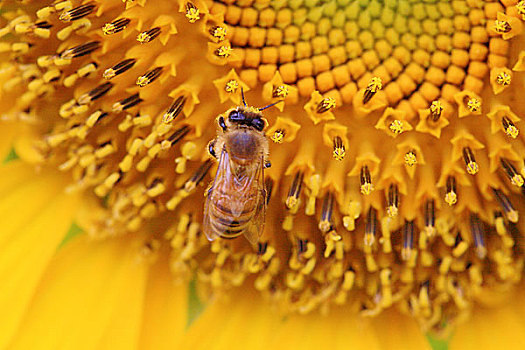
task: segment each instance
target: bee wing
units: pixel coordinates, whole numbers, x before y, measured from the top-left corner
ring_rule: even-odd
[[[215,178],[213,182],[207,191],[204,211],[203,226],[203,230],[208,240],[212,241],[219,237],[222,232],[218,232],[216,227],[213,224],[211,220],[211,207],[214,201],[217,201],[220,194],[215,191],[218,185],[227,181],[232,178],[232,174],[229,157],[228,153],[224,150],[222,150],[220,155],[219,162]]]
[[[259,179],[256,178],[254,185],[257,186],[257,200],[256,209],[253,217],[247,225],[244,234],[247,240],[253,245],[257,244],[258,241],[263,231],[265,221],[266,209],[267,202],[266,199],[266,192],[264,178],[264,159],[262,158],[257,172]]]

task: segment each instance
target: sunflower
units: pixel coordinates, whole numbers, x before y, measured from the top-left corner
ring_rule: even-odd
[[[3,1],[1,6],[0,53],[0,156],[8,158],[0,170],[2,224],[0,266],[2,318],[0,349],[110,348],[338,348],[430,349],[426,334],[450,340],[450,348],[520,348],[525,330],[525,303],[519,291],[523,270],[523,225],[518,214],[524,210],[525,140],[519,130],[525,105],[518,96],[525,81],[525,47],[522,36],[525,1],[441,0],[258,0],[96,1]],[[265,171],[266,222],[254,247],[245,238],[207,240],[202,229],[205,188],[218,168],[208,152],[208,142],[215,137],[218,117],[245,101],[256,110],[274,104],[264,112],[272,166]],[[192,310],[196,297],[206,305],[199,316]]]

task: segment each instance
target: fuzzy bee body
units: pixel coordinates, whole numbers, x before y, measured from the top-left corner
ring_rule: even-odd
[[[209,149],[211,155],[217,158],[219,162],[215,179],[208,189],[204,212],[203,230],[209,240],[213,240],[219,237],[230,240],[243,234],[253,244],[257,243],[263,228],[266,209],[266,194],[264,182],[264,168],[268,166],[268,142],[262,131],[265,123],[261,113],[256,108],[240,106],[227,111],[227,119],[219,115],[218,122],[220,127],[217,138],[210,142]]]

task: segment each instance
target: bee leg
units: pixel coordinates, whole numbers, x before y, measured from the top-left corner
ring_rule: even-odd
[[[267,160],[264,165],[265,168],[270,168],[271,166],[271,162],[268,160]]]
[[[212,190],[212,183],[210,183],[204,192],[204,196],[207,197],[209,196]]]
[[[226,131],[227,129],[227,127],[223,116],[220,116],[218,119],[218,123],[220,127],[221,127],[223,131]]]
[[[216,153],[214,148],[215,146],[216,140],[214,139],[208,143],[208,151],[210,155],[214,158],[217,158]]]

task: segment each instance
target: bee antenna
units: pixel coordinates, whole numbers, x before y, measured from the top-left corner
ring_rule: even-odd
[[[262,111],[275,105],[281,102],[284,102],[284,100],[280,100],[278,101],[277,101],[266,106],[261,108],[258,108],[259,111]]]
[[[245,99],[243,88],[241,86],[241,94],[243,103],[246,108],[247,105]]]

